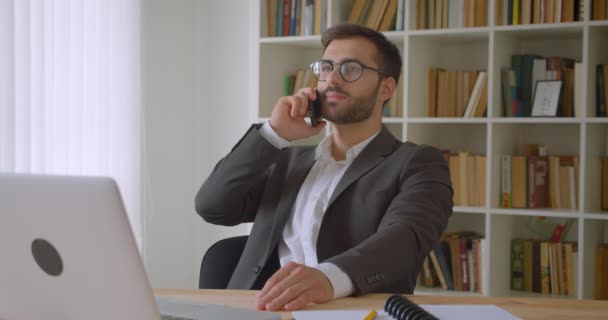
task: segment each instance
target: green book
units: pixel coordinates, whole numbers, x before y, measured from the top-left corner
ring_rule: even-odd
[[[523,239],[512,239],[511,242],[511,289],[523,291],[524,289],[524,269],[523,262],[524,258],[523,249]]]

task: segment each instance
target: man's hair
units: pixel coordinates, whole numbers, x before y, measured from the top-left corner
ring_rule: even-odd
[[[324,53],[330,43],[334,40],[348,39],[360,37],[371,41],[376,47],[378,54],[376,61],[380,70],[388,74],[398,83],[402,67],[402,61],[399,49],[380,32],[374,30],[357,24],[342,24],[326,29],[322,34],[321,40]]]

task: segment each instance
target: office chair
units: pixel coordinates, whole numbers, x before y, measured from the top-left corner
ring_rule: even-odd
[[[232,237],[220,240],[211,246],[207,251],[202,259],[199,276],[199,289],[226,289],[229,281],[243,252],[248,236],[240,236]]]

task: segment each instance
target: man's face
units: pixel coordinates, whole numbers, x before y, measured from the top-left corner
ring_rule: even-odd
[[[380,74],[376,71],[364,68],[361,77],[353,82],[346,82],[339,73],[339,64],[336,64],[326,81],[319,81],[318,88],[321,98],[321,113],[324,118],[336,124],[348,124],[360,122],[368,119],[372,114],[375,108],[379,104],[378,97],[378,92],[382,79]],[[362,38],[333,40],[324,52],[323,59],[338,63],[349,60],[354,60],[373,68],[379,68],[374,59],[376,55],[376,47],[370,42]]]

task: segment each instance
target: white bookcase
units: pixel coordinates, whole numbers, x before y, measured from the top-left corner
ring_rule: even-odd
[[[530,296],[581,299],[594,299],[595,249],[597,243],[608,241],[608,213],[600,211],[600,156],[605,156],[608,131],[608,118],[595,118],[595,66],[599,63],[608,63],[608,21],[589,21],[590,0],[585,0],[586,16],[585,21],[568,23],[504,26],[494,26],[494,1],[488,1],[488,27],[429,30],[415,30],[416,1],[406,0],[405,30],[386,32],[386,36],[400,48],[404,62],[403,95],[403,118],[386,118],[382,121],[396,137],[421,144],[429,144],[441,149],[466,150],[487,155],[486,189],[486,207],[455,207],[447,231],[474,230],[486,237],[488,254],[483,257],[483,294],[420,288],[416,290],[417,294],[438,294],[504,296]],[[584,99],[585,115],[574,118],[507,118],[502,115],[501,78],[500,70],[510,64],[511,54],[535,53],[545,56],[554,55],[573,58],[582,63],[585,71],[583,87],[588,94]],[[499,209],[500,176],[500,155],[513,153],[513,148],[528,143],[545,144],[552,155],[578,155],[580,159],[579,199],[581,204],[578,210],[563,210]],[[578,242],[578,283],[576,296],[557,296],[526,293],[510,290],[510,252],[511,238],[539,238],[526,229],[527,219],[532,216],[567,217],[576,220],[566,240]],[[321,56],[320,36],[266,37],[266,0],[256,0],[252,3],[250,91],[250,122],[261,122],[267,120],[276,101],[282,95],[284,76],[306,66]],[[448,69],[487,70],[489,82],[487,118],[426,118],[428,93],[428,69],[437,66]],[[352,5],[352,0],[327,0],[327,25],[332,26],[346,21]],[[323,138],[319,136],[299,142],[303,144],[315,144]]]

